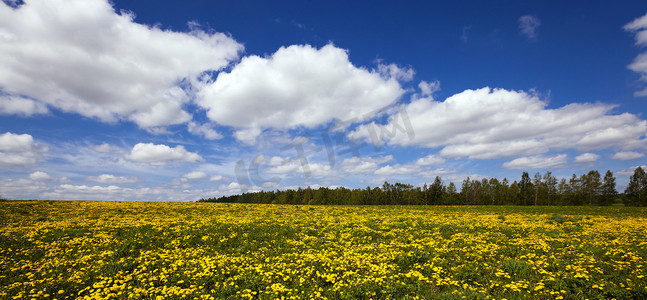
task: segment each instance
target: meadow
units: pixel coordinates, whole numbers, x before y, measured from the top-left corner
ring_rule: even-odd
[[[200,203],[154,203],[55,201],[11,201],[0,203],[0,299],[408,299],[647,299],[647,208],[603,207],[432,206],[327,206]]]

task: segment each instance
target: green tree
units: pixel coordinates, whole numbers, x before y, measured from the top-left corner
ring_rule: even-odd
[[[426,193],[425,204],[429,203],[434,204],[438,204],[442,202],[442,199],[444,191],[444,186],[440,177],[436,175],[434,182],[427,188]]]
[[[647,202],[647,176],[644,170],[640,166],[635,169],[634,174],[630,177],[630,181],[625,191],[625,204],[632,206],[646,206]]]
[[[604,177],[602,186],[601,191],[601,198],[599,202],[600,205],[610,205],[614,203],[617,197],[618,191],[617,193],[616,187],[615,178],[610,170],[607,170]]]
[[[536,172],[534,176],[534,181],[533,179],[534,187],[534,205],[536,206],[538,201],[540,190],[542,186],[542,175],[539,173],[541,172]]]
[[[553,176],[551,172],[547,171],[543,179],[545,190],[546,197],[545,202],[545,204],[550,205],[554,205],[556,201],[557,195],[557,178]]]
[[[530,201],[532,193],[533,193],[533,185],[529,176],[528,172],[523,172],[522,174],[522,178],[518,185],[519,189],[519,196],[522,205],[528,205]]]
[[[571,187],[564,177],[559,182],[557,189],[557,194],[559,195],[558,200],[558,205],[565,205],[569,203],[570,203],[570,199],[569,199],[571,192],[572,194]]]
[[[444,202],[444,204],[454,205],[458,204],[457,198],[459,198],[459,194],[457,192],[456,185],[452,182],[450,182],[449,186],[448,184],[446,195],[447,193],[447,201]]]
[[[579,179],[576,174],[573,174],[570,180],[569,179],[570,192],[568,196],[569,200],[567,203],[570,205],[583,205],[584,203],[583,183],[585,175],[582,175]]]
[[[595,203],[597,204],[597,199],[599,196],[601,190],[600,173],[596,170],[592,170],[587,174],[583,176],[583,180],[582,185],[583,191],[588,201],[589,207]]]

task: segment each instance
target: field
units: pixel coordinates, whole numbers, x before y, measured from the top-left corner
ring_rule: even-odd
[[[495,207],[473,206],[435,207],[415,206],[306,206],[194,203],[46,202],[0,202],[0,299],[271,299],[275,298],[296,299],[504,299],[647,299],[647,209],[616,207]]]

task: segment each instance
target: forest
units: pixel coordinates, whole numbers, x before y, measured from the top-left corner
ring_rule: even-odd
[[[551,172],[537,173],[531,178],[528,172],[523,172],[520,180],[511,182],[506,178],[499,180],[495,178],[477,180],[466,178],[458,189],[452,181],[446,186],[441,177],[436,176],[432,183],[417,188],[410,184],[384,182],[381,187],[372,187],[368,186],[364,189],[349,189],[344,187],[332,188],[322,187],[317,189],[305,188],[247,193],[213,198],[200,199],[199,202],[244,203],[320,205],[559,205],[568,205],[572,206],[589,205],[606,206],[610,205],[647,206],[647,176],[641,167],[637,166],[623,194],[617,191],[614,174],[609,169],[603,177],[596,169],[579,176],[575,174],[569,179],[558,180]]]

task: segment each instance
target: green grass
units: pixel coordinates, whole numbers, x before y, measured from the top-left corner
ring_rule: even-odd
[[[73,299],[84,297],[119,299],[155,299],[159,296],[169,299],[309,298],[346,299],[558,299],[646,299],[647,209],[618,207],[409,206],[307,206],[194,203],[167,203],[11,201],[0,205],[0,298]]]

